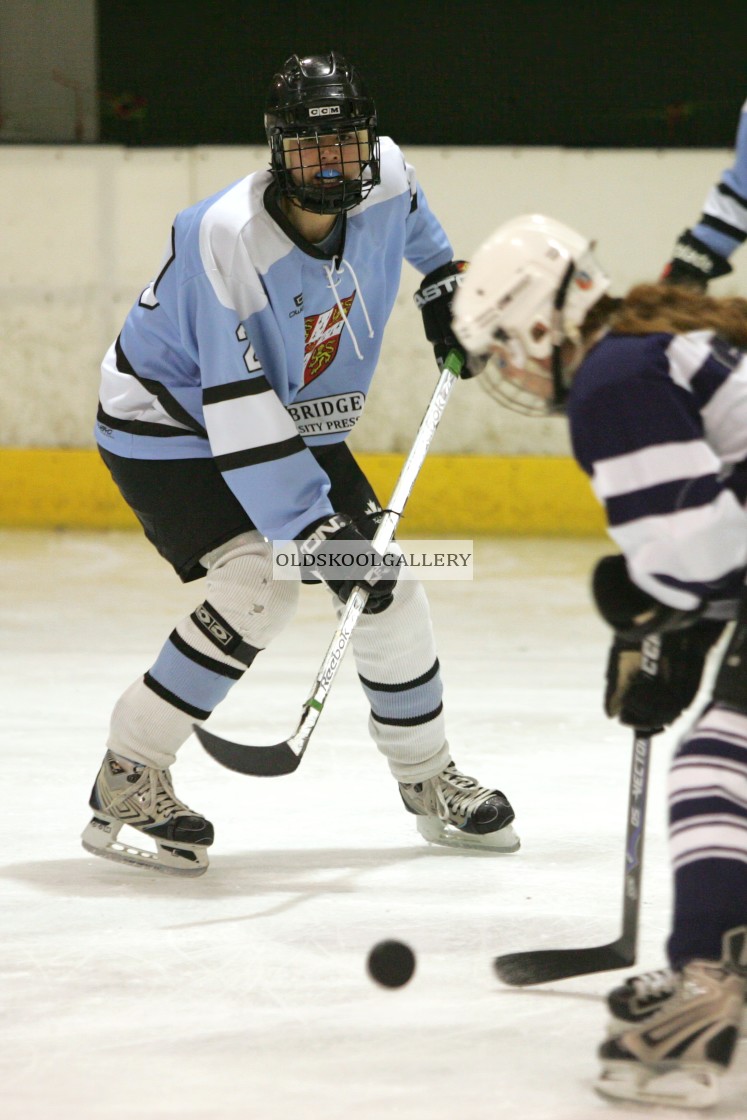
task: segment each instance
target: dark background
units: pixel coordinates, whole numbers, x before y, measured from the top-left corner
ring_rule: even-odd
[[[404,144],[457,145],[555,145],[577,147],[732,147],[739,110],[747,94],[747,0],[711,0],[697,5],[687,0],[596,0],[519,0],[515,2],[447,3],[437,0],[351,0],[347,3],[222,0],[98,0],[98,27],[102,141],[140,145],[246,144],[263,143],[262,115],[265,93],[273,73],[288,55],[338,49],[359,66],[377,103],[381,130]]]

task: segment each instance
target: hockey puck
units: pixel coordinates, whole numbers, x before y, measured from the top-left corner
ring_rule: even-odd
[[[406,984],[411,978],[415,970],[415,955],[409,946],[398,940],[385,940],[376,944],[369,953],[367,963],[368,972],[372,979],[382,986],[390,988],[397,988]]]

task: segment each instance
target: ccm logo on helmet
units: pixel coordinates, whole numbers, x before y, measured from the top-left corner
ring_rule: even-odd
[[[328,106],[310,107],[308,111],[309,117],[336,116],[341,114],[341,106],[337,105]]]

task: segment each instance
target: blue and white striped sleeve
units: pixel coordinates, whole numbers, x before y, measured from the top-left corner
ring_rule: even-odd
[[[714,252],[728,259],[734,251],[747,240],[747,101],[741,111],[737,133],[734,162],[723,174],[707,195],[700,220],[693,228],[693,233]]]

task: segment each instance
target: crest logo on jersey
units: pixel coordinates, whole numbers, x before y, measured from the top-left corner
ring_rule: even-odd
[[[324,373],[336,356],[344,323],[339,309],[336,305],[330,309],[316,316],[307,316],[304,321],[305,331],[304,379],[305,386]],[[345,316],[349,316],[356,292],[341,301]]]

